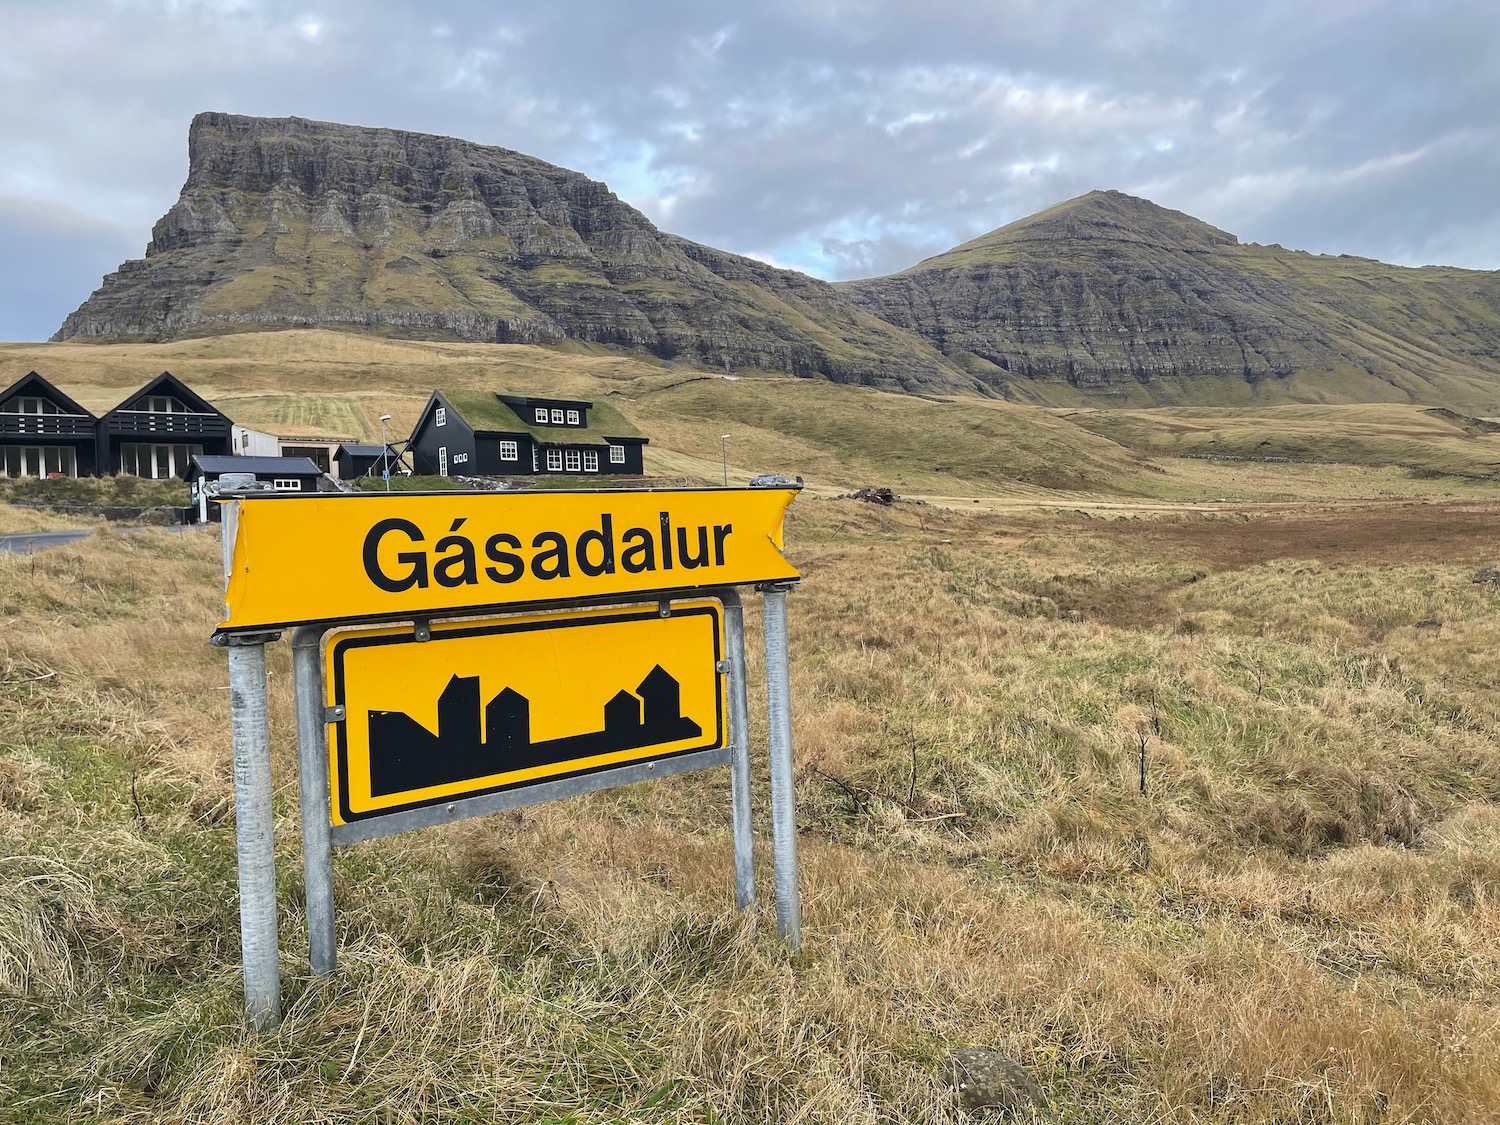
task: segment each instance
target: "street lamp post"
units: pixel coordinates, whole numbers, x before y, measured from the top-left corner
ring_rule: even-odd
[[[390,492],[389,485],[390,473],[388,455],[388,446],[386,440],[385,423],[391,419],[390,415],[384,414],[379,417],[382,452],[382,472],[386,492]]]
[[[723,483],[726,488],[728,483],[727,474],[727,441],[731,435],[725,434],[721,436],[721,456],[723,467]]]

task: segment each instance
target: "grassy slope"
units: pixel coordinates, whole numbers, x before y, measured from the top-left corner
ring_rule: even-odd
[[[1187,408],[1144,411],[1069,411],[1057,413],[1085,429],[1144,452],[1331,461],[1370,464],[1416,465],[1442,471],[1489,474],[1500,471],[1500,433],[1492,433],[1485,423],[1409,405],[1369,405],[1329,406],[1286,405],[1259,409]]]
[[[1500,919],[1496,915],[1500,708],[1485,655],[1500,642],[1491,593],[1467,580],[1500,523],[1494,504],[1447,514],[1474,533],[1436,554],[1368,544],[1369,558],[1323,565],[1303,516],[1160,525],[1169,548],[1132,523],[895,510],[804,500],[793,507],[787,543],[808,580],[791,601],[806,952],[791,958],[772,941],[766,903],[757,942],[733,919],[726,779],[721,770],[355,846],[336,858],[341,975],[312,988],[301,926],[288,646],[270,649],[287,1024],[273,1036],[241,1029],[224,654],[203,643],[221,597],[215,536],[108,536],[27,559],[1,559],[0,718],[0,1121],[26,1122],[387,1120],[441,1122],[951,1122],[932,1075],[949,1047],[996,1044],[1024,1062],[1063,1122],[1493,1122],[1500,1116]],[[770,887],[762,818],[761,888]]]
[[[37,369],[97,412],[107,409],[158,371],[169,368],[243,424],[284,431],[325,433],[377,441],[380,413],[391,413],[390,434],[406,434],[435,385],[606,400],[649,436],[647,472],[677,478],[717,480],[724,432],[733,480],[772,470],[804,476],[812,487],[836,490],[883,484],[915,495],[1040,497],[1053,490],[1119,497],[1210,498],[1226,494],[1263,499],[1312,495],[1370,495],[1407,490],[1399,471],[1352,479],[1336,472],[1318,478],[1302,468],[1236,470],[1170,459],[1180,452],[1204,452],[1214,433],[1235,435],[1233,452],[1252,452],[1269,436],[1291,454],[1294,434],[1309,448],[1338,448],[1341,459],[1376,465],[1400,462],[1453,471],[1488,473],[1499,458],[1494,436],[1410,407],[1287,407],[1274,412],[1181,410],[1053,413],[984,399],[929,400],[807,380],[748,377],[733,382],[574,344],[566,348],[403,342],[325,330],[242,334],[153,345],[0,344],[0,382]]]

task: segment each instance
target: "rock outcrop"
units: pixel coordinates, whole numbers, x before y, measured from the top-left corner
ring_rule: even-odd
[[[126,262],[64,323],[54,339],[156,340],[255,328],[340,326],[417,337],[489,342],[549,344],[571,339],[631,348],[714,368],[763,370],[904,389],[975,390],[980,385],[922,340],[861,309],[833,285],[664,234],[600,182],[522,154],[450,138],[308,121],[203,113],[190,126],[188,177],[177,202],[156,225],[144,260]]]

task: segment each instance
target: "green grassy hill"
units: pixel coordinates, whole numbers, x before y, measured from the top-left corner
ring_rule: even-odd
[[[1359,405],[1325,406],[1284,405],[1265,408],[1167,408],[1145,411],[1054,411],[1055,415],[1137,451],[1162,454],[1375,465],[1394,465],[1466,474],[1489,475],[1500,473],[1500,425],[1444,410],[1403,405]]]
[[[1408,405],[1290,406],[1262,409],[1052,410],[974,397],[920,397],[772,375],[732,379],[577,344],[567,352],[531,345],[482,345],[390,340],[324,329],[236,334],[160,344],[0,344],[0,381],[8,382],[35,368],[92,410],[103,412],[160,370],[171,370],[241,424],[284,432],[378,440],[380,414],[390,414],[389,435],[405,436],[435,386],[605,400],[652,440],[646,451],[647,473],[664,478],[717,482],[726,451],[732,480],[742,482],[765,470],[803,476],[818,494],[882,485],[916,497],[1038,500],[1058,498],[1205,500],[1227,495],[1253,499],[1410,494],[1410,469],[1486,477],[1500,466],[1500,437],[1482,420]],[[1365,473],[1272,463],[1234,465],[1180,459],[1183,453],[1369,465]],[[1454,479],[1435,486],[1461,492],[1492,487]]]

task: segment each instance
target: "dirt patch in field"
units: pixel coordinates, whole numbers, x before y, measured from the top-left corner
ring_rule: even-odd
[[[1201,519],[1097,522],[1082,533],[1134,551],[1174,554],[1215,569],[1232,569],[1284,558],[1318,560],[1327,563],[1364,563],[1441,562],[1479,566],[1500,560],[1500,502],[1463,502],[1448,503],[1378,504],[1311,509],[1298,512],[1244,511]]]

